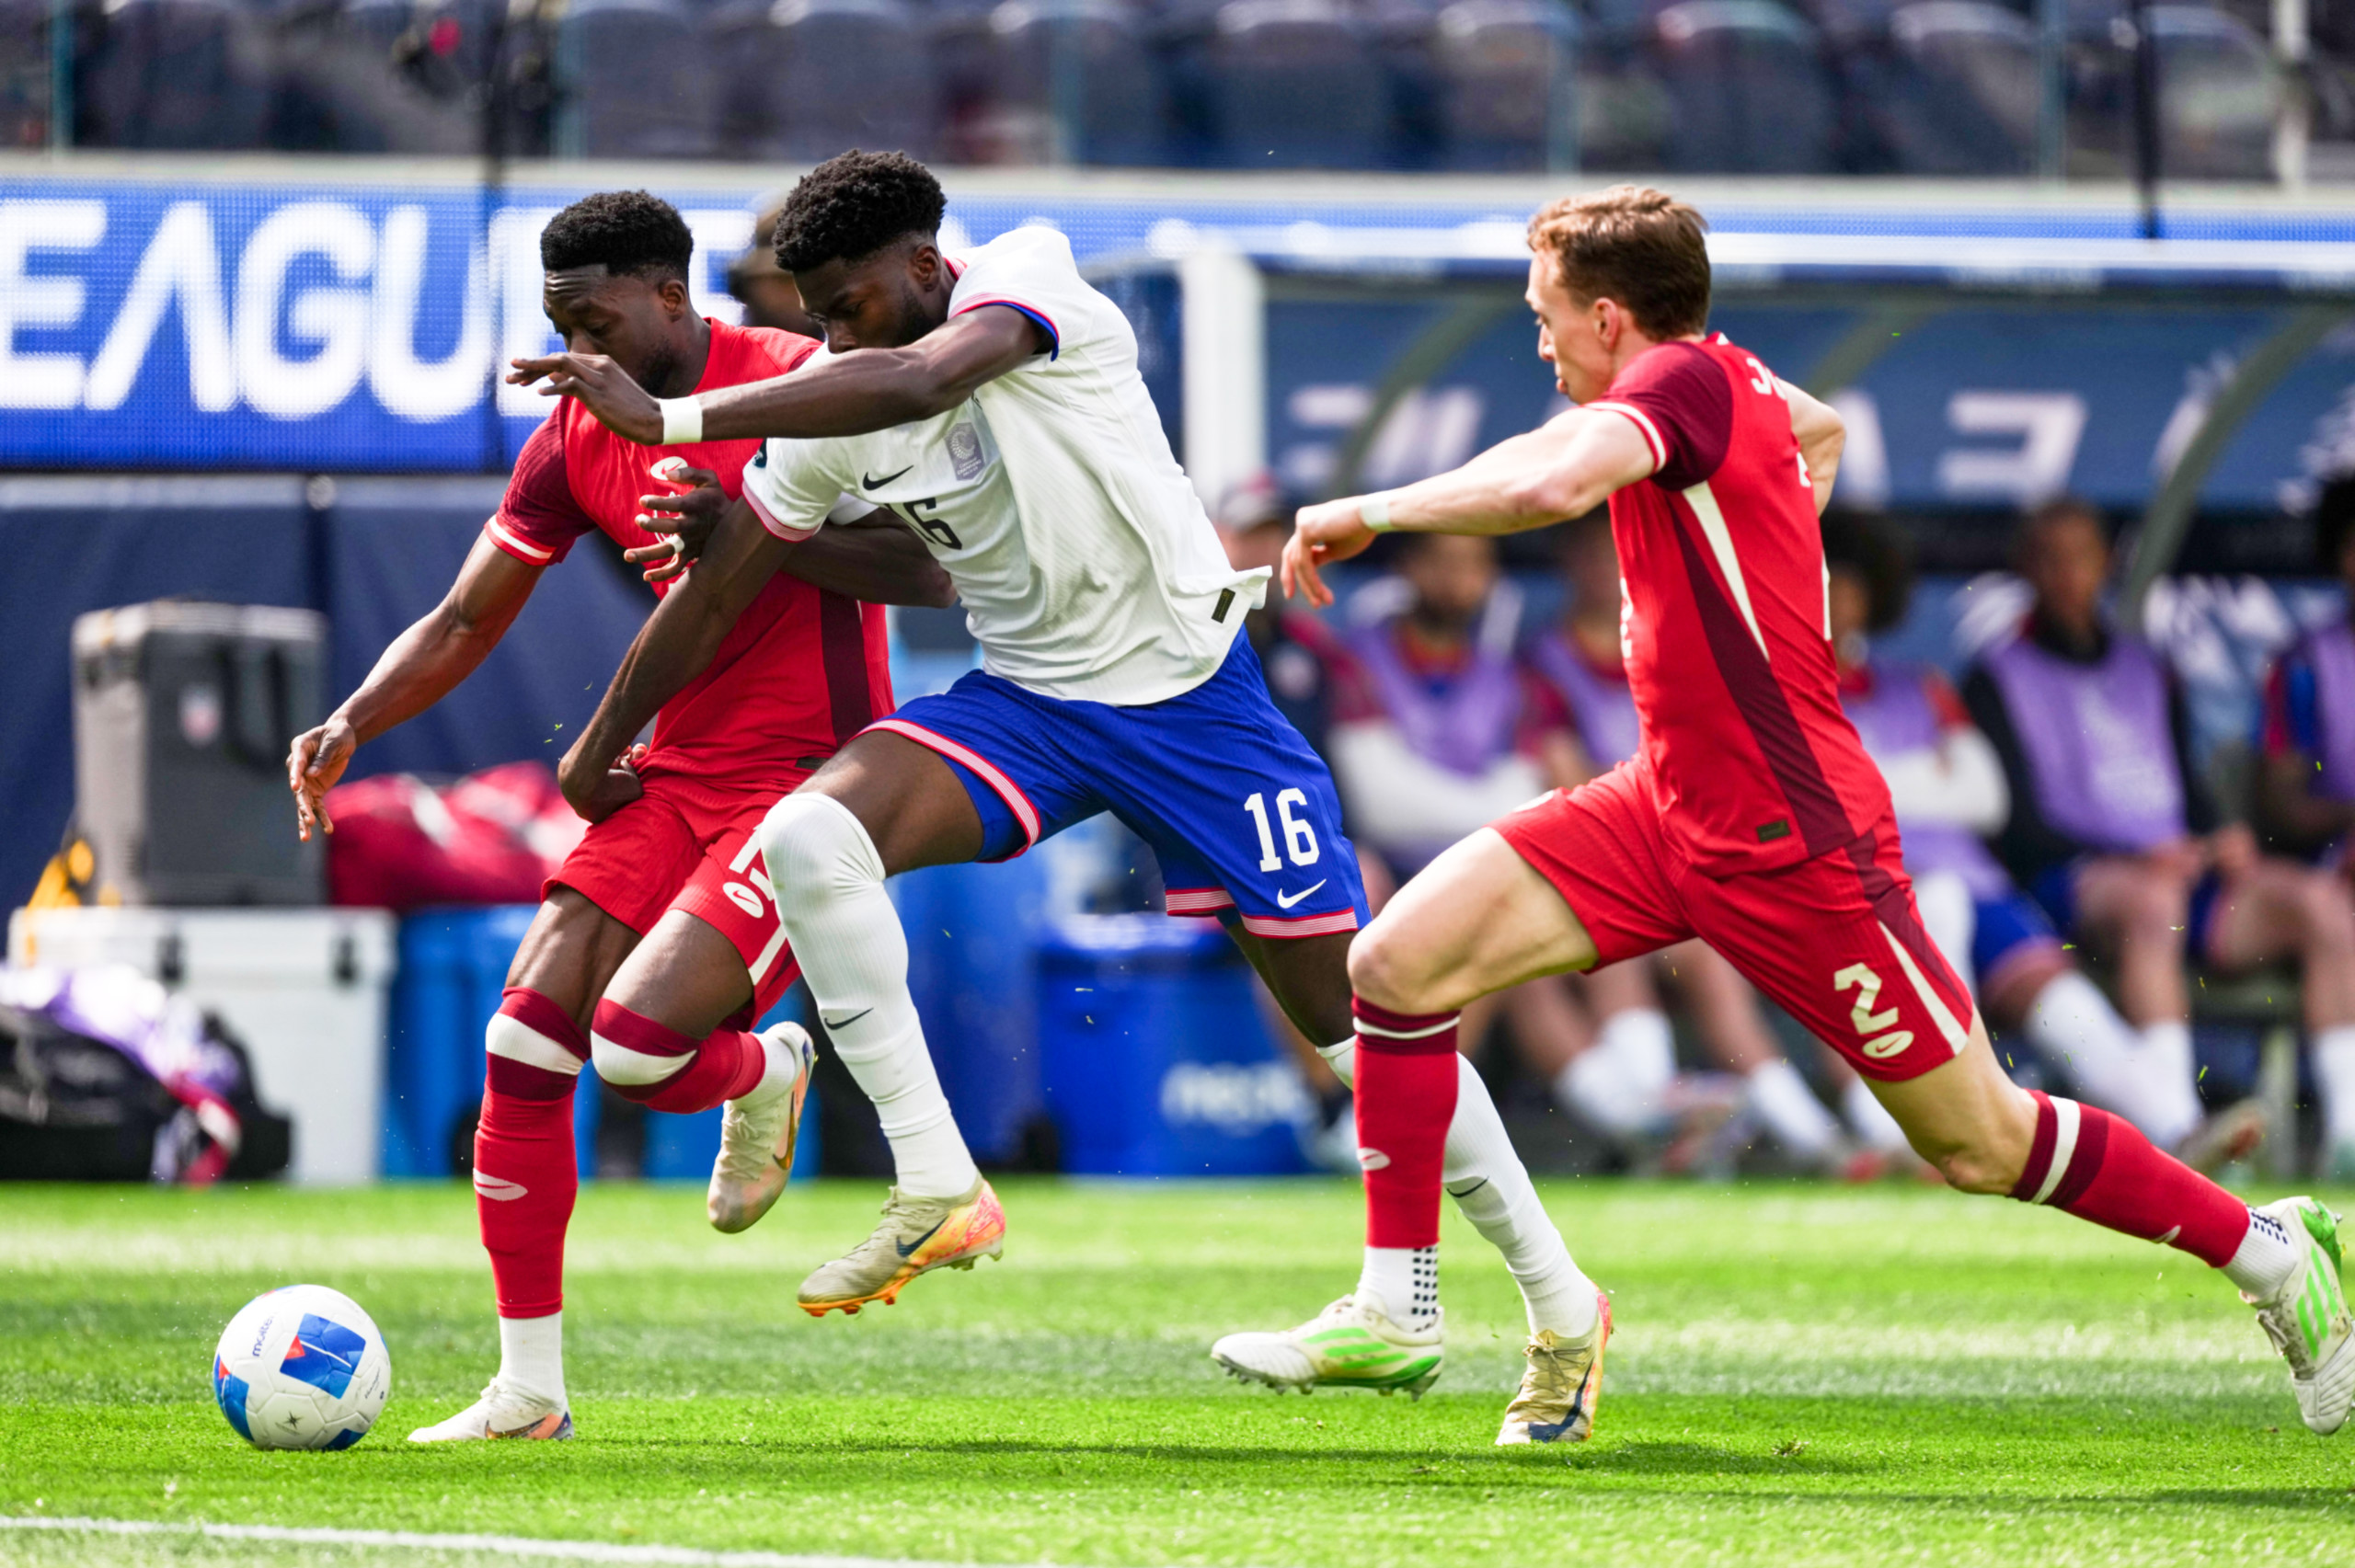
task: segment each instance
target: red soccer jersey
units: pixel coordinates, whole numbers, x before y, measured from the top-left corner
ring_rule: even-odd
[[[669,772],[721,784],[782,790],[892,705],[884,612],[779,573],[769,581],[732,627],[708,669],[661,709],[643,773]],[[562,560],[579,536],[599,530],[626,548],[657,542],[635,523],[640,496],[666,489],[649,471],[670,455],[715,472],[729,498],[741,494],[742,470],[761,443],[750,439],[650,448],[616,438],[574,400],[563,399],[525,443],[499,511],[485,525],[495,545],[526,563],[543,566]],[[709,353],[697,392],[772,378],[798,367],[817,347],[810,339],[772,329],[738,327],[713,321]]]
[[[1843,710],[1829,625],[1828,584],[1818,515],[1786,405],[1763,364],[1717,334],[1702,342],[1662,343],[1635,359],[1592,406],[1626,417],[1642,433],[1656,458],[1653,475],[1613,494],[1609,509],[1623,576],[1626,665],[1657,804],[1671,841],[1715,876],[1787,865],[1846,845],[1890,812],[1888,790]]]

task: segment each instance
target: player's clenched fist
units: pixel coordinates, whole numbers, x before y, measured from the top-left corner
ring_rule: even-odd
[[[568,803],[586,822],[597,823],[638,798],[645,792],[636,767],[649,750],[643,744],[635,745],[624,756],[610,762],[599,762],[584,756],[576,741],[558,764],[558,784]]]
[[[729,501],[715,472],[689,467],[683,459],[672,457],[657,464],[650,472],[654,479],[687,487],[673,493],[638,497],[640,510],[634,520],[640,529],[663,536],[660,543],[626,550],[625,560],[643,567],[643,579],[653,584],[681,577],[701,555]]]
[[[1297,515],[1294,531],[1286,546],[1281,565],[1281,583],[1288,597],[1304,591],[1311,603],[1319,607],[1330,606],[1335,598],[1321,579],[1320,569],[1324,565],[1349,559],[1365,550],[1376,534],[1362,520],[1360,498],[1347,498],[1303,508]]]
[[[541,383],[541,395],[574,397],[610,430],[627,440],[646,445],[661,444],[663,433],[662,415],[656,400],[611,358],[603,355],[567,352],[541,357],[512,360],[507,382],[519,386]]]
[[[307,842],[314,825],[331,833],[334,828],[323,806],[323,796],[339,780],[356,749],[359,738],[348,722],[336,715],[317,727],[296,737],[289,749],[288,775],[296,807],[299,839]]]

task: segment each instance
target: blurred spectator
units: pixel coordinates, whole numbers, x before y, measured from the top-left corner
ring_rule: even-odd
[[[2018,565],[2036,598],[2018,634],[1984,655],[1964,686],[1967,709],[2004,760],[2012,808],[1996,847],[2010,869],[2064,931],[2074,931],[2114,955],[2120,1010],[2139,1027],[2147,1070],[2173,1080],[2192,1072],[2186,954],[2225,972],[2291,959],[2302,960],[2305,1014],[2334,1167],[2355,1171],[2355,908],[2328,872],[2262,853],[2247,826],[2224,821],[2193,763],[2181,691],[2147,645],[2106,624],[2099,604],[2112,558],[2101,517],[2085,502],[2062,498],[2031,512],[2019,532]]]
[[[2339,578],[2347,591],[2347,612],[2337,624],[2309,631],[2281,655],[2266,681],[2257,807],[2268,846],[2334,867],[2343,876],[2355,876],[2349,839],[2355,837],[2355,475],[2337,478],[2324,488],[2316,509],[2317,556],[2321,571]]]
[[[1675,980],[1713,1062],[1741,1076],[1747,1109],[1789,1155],[1803,1163],[1849,1176],[1869,1175],[1905,1143],[1901,1133],[1858,1079],[1846,1074],[1843,1105],[1867,1154],[1863,1157],[1779,1047],[1747,981],[1716,951],[1695,939],[1645,959],[1618,964],[1577,979],[1573,988],[1600,1023],[1594,1047],[1550,1065],[1557,1100],[1624,1134],[1660,1118],[1673,1079],[1672,1033],[1657,984],[1662,971]],[[1524,664],[1568,712],[1570,742],[1556,754],[1555,784],[1571,788],[1632,757],[1638,744],[1637,718],[1622,659],[1619,565],[1607,520],[1599,512],[1564,526],[1560,535],[1566,604],[1559,623],[1540,632],[1528,645]]]
[[[748,247],[730,265],[726,278],[728,292],[744,306],[744,325],[779,329],[823,340],[823,332],[806,312],[793,278],[777,265],[774,248],[775,228],[782,200],[766,205],[758,217]]]
[[[2247,1157],[2265,1136],[2263,1114],[2252,1101],[2206,1118],[2188,1059],[2154,1059],[2104,994],[2076,967],[2040,907],[2019,888],[1982,841],[2004,827],[2011,799],[2002,761],[1938,670],[1872,658],[1868,636],[1901,621],[1912,587],[1910,566],[1893,537],[1862,518],[1835,512],[1825,520],[1829,623],[1840,668],[1844,708],[1889,783],[1924,923],[2000,1028],[2021,1028],[2046,1063],[2092,1103],[2132,1120],[2154,1142],[2201,1170]]]

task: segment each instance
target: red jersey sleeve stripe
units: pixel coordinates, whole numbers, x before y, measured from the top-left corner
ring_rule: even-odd
[[[1657,427],[1648,416],[1633,405],[1616,401],[1599,401],[1584,406],[1589,408],[1624,415],[1635,423],[1644,437],[1653,455],[1653,470],[1657,472],[1667,463],[1667,452],[1664,441]]]
[[[1037,324],[1049,334],[1051,340],[1050,360],[1060,357],[1060,332],[1052,319],[1042,311],[1028,303],[1006,297],[991,296],[973,300],[959,307],[955,314],[960,315],[986,306],[1002,306],[1017,310]]]
[[[798,529],[783,523],[771,513],[753,488],[748,485],[743,488],[742,495],[764,528],[775,536],[791,543],[803,542],[813,536],[822,523],[803,529]]]
[[[485,521],[485,531],[498,547],[530,565],[544,566],[555,559],[553,550],[529,543],[505,525],[496,514]]]

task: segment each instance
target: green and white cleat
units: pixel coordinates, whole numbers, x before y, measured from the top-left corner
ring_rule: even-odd
[[[2292,1388],[2305,1425],[2321,1436],[2335,1433],[2347,1420],[2355,1392],[2355,1333],[2342,1283],[2342,1252],[2337,1230],[2338,1217],[2311,1197],[2294,1196],[2257,1209],[2282,1226],[2303,1251],[2302,1265],[2271,1299],[2253,1301],[2260,1325],[2290,1367]]]
[[[1380,1299],[1344,1296],[1327,1306],[1314,1321],[1291,1331],[1242,1333],[1223,1336],[1212,1349],[1213,1358],[1238,1379],[1308,1393],[1317,1387],[1371,1389],[1385,1395],[1403,1390],[1417,1400],[1439,1379],[1443,1360],[1442,1321],[1437,1314],[1427,1328],[1409,1331],[1391,1322]]]
[[[1599,1406],[1604,1352],[1613,1326],[1608,1297],[1597,1291],[1598,1321],[1594,1331],[1581,1342],[1562,1342],[1550,1330],[1534,1333],[1523,1351],[1529,1364],[1517,1395],[1509,1406],[1496,1445],[1502,1446],[1584,1441],[1590,1436]]]
[[[797,1024],[784,1021],[759,1036],[772,1065],[762,1084],[743,1097],[725,1104],[721,1141],[707,1191],[707,1216],[715,1230],[733,1234],[750,1228],[771,1209],[786,1189],[797,1146],[798,1127],[812,1076],[815,1047],[809,1034]]]

